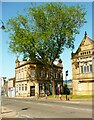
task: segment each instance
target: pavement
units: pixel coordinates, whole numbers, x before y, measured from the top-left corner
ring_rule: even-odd
[[[23,99],[27,100],[25,99],[30,100],[35,100],[40,101],[53,102],[60,102],[64,103],[62,102],[71,103],[80,104],[78,103],[82,104],[85,104],[92,105],[92,98],[86,99],[69,99],[67,102],[65,98],[61,98],[63,99],[61,101],[60,98],[56,98],[42,97],[38,98],[34,97],[13,97],[9,99]],[[10,109],[4,106],[1,106],[1,113],[0,118],[16,118],[17,112]]]
[[[41,101],[50,102],[60,102],[73,103],[87,104],[88,104],[92,105],[93,99],[91,98],[83,98],[85,99],[81,98],[79,99],[75,98],[77,99],[69,98],[70,99],[66,101],[66,98],[62,98],[62,100],[59,99],[61,98],[54,98],[56,97],[51,98],[47,97],[41,97],[37,98],[34,96],[31,97],[13,97],[10,99],[14,99],[12,98],[16,99],[20,99],[31,100],[35,101],[35,100],[39,101],[43,102]]]
[[[16,111],[14,111],[6,107],[2,106],[1,109],[1,113],[0,118],[12,118],[16,117],[16,113],[17,115]]]

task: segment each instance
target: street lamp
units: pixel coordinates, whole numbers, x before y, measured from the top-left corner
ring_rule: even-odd
[[[0,28],[3,30],[5,29],[5,27],[3,22],[0,18],[0,21],[2,25]]]
[[[66,72],[66,88],[67,86],[67,82],[68,70]],[[66,90],[66,100],[68,100],[67,97],[67,87]]]

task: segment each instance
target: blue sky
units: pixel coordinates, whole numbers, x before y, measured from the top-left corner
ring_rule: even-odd
[[[0,60],[0,66],[2,66],[0,70],[0,76],[4,76],[9,77],[7,78],[14,77],[15,75],[15,63],[16,55],[11,53],[8,48],[7,40],[8,42],[9,40],[9,34],[1,30],[0,31],[1,34],[0,39],[2,37],[1,41],[0,42],[0,55],[2,51],[2,56]],[[81,5],[85,5],[85,6],[87,13],[86,17],[87,23],[85,23],[83,27],[80,30],[80,34],[78,35],[76,35],[75,47],[74,52],[76,51],[84,36],[84,33],[86,30],[88,35],[91,39],[92,37],[92,3],[90,2],[82,2],[84,3],[80,2],[67,2],[66,5],[77,5],[77,4]],[[4,2],[0,3],[0,10],[2,5],[2,18],[0,15],[0,19],[1,17],[3,21],[6,25],[7,20],[12,17],[16,16],[16,15],[18,11],[23,14],[24,14],[23,11],[24,8],[30,7],[30,3],[28,2]],[[61,58],[63,62],[63,66],[64,80],[65,78],[65,71],[68,70],[69,72],[68,79],[71,79],[72,77],[71,72],[72,74],[71,69],[71,50],[67,49],[65,49],[65,51],[61,54]]]

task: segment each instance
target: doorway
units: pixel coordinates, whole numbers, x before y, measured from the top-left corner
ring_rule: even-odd
[[[35,96],[35,86],[30,86],[30,96]]]

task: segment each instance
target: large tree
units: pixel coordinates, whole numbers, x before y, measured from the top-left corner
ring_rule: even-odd
[[[58,58],[59,58],[61,53],[63,52],[65,47],[69,48],[73,48],[74,47],[75,35],[78,34],[79,34],[80,29],[85,22],[86,22],[85,17],[86,13],[84,7],[82,6],[76,5],[78,6],[67,6],[62,3],[49,3],[45,4],[37,5],[31,4],[31,7],[27,9],[28,10],[24,12],[24,15],[20,14],[16,14],[18,15],[13,18],[10,18],[7,23],[7,31],[10,32],[10,38],[9,47],[13,53],[20,53],[25,57],[29,58],[34,61],[38,61],[44,63],[44,64],[50,66],[48,65],[53,66],[54,61]]]

